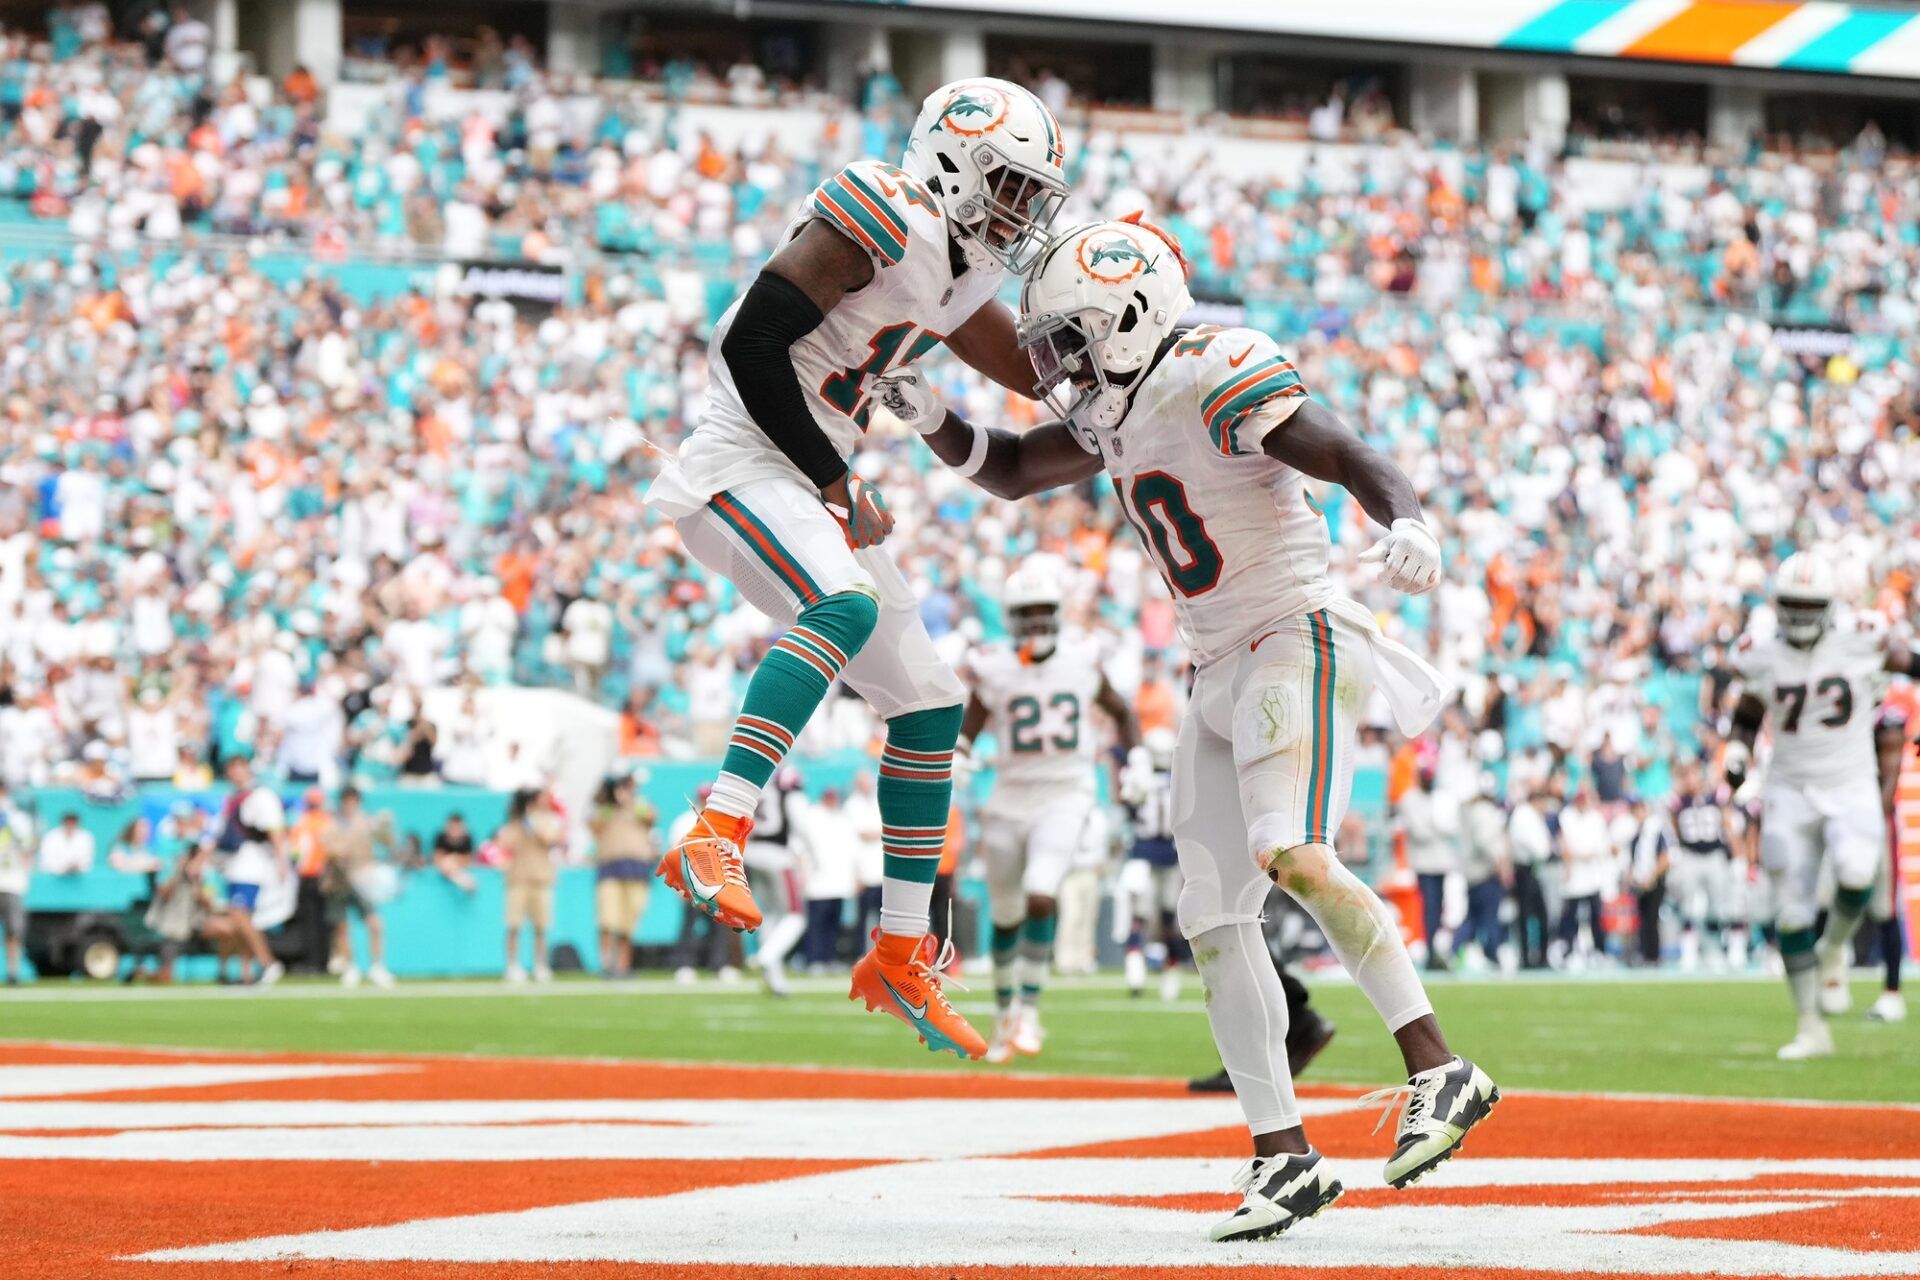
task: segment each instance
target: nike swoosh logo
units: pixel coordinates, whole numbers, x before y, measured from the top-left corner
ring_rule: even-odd
[[[1228,362],[1231,367],[1239,367],[1255,348],[1253,344],[1246,348],[1236,357],[1229,357]]]
[[[897,193],[897,188],[890,186],[885,179],[875,176],[874,180],[876,184],[884,194],[889,198],[893,198]]]
[[[1254,641],[1250,646],[1250,652],[1256,652],[1261,643],[1266,639],[1276,635],[1281,634],[1276,629],[1263,634]]]
[[[689,861],[683,855],[682,860],[683,875],[691,891],[698,897],[709,901],[715,898],[723,886],[709,885],[700,879]]]
[[[883,977],[882,981],[898,1004],[916,1020],[924,1020],[929,1006],[924,1001],[917,1005],[906,1000],[892,984]]]

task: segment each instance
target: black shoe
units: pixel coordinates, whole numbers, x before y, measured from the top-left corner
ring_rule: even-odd
[[[1207,1094],[1232,1093],[1234,1088],[1230,1077],[1224,1066],[1213,1075],[1190,1079],[1188,1083],[1189,1092]]]
[[[1290,1074],[1296,1079],[1300,1077],[1336,1034],[1337,1028],[1332,1022],[1316,1014],[1308,1014],[1308,1020],[1293,1023],[1286,1038],[1286,1047]]]

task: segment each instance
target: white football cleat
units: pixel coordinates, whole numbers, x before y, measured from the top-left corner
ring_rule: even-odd
[[[1809,1013],[1802,1017],[1798,1032],[1792,1040],[1778,1050],[1776,1056],[1779,1061],[1801,1061],[1819,1057],[1830,1056],[1836,1051],[1830,1029],[1819,1013]]]
[[[341,971],[339,975],[341,984],[345,989],[353,989],[358,987],[362,980],[362,975],[358,967],[348,966]]]
[[[1375,1091],[1358,1099],[1362,1104],[1386,1100],[1387,1106],[1375,1128],[1376,1132],[1400,1098],[1406,1100],[1396,1134],[1396,1148],[1384,1167],[1384,1181],[1396,1188],[1404,1188],[1459,1151],[1468,1131],[1488,1115],[1501,1095],[1486,1073],[1467,1059],[1456,1056],[1450,1063],[1413,1075],[1406,1085]]]
[[[1041,1052],[1044,1036],[1037,1008],[1032,1006],[1024,1006],[1018,1009],[1012,1037],[1012,1046],[1018,1053],[1029,1056],[1036,1056]]]
[[[521,985],[527,981],[527,972],[518,962],[512,962],[506,967],[503,977],[505,982],[509,985]]]
[[[1884,991],[1869,1009],[1866,1016],[1869,1021],[1892,1023],[1904,1022],[1908,1015],[1903,995],[1898,991]]]
[[[984,1060],[989,1064],[1002,1065],[1012,1060],[1015,1055],[1013,1040],[1018,1017],[1017,1007],[1010,1007],[996,1019],[993,1036]]]
[[[785,997],[791,994],[792,988],[784,965],[776,961],[756,961],[755,965],[769,993],[777,997]]]
[[[1123,965],[1125,982],[1131,996],[1138,997],[1143,994],[1147,984],[1148,968],[1145,954],[1140,949],[1130,949],[1125,954]]]
[[[1209,1237],[1216,1242],[1258,1240],[1277,1236],[1298,1222],[1315,1216],[1340,1196],[1344,1187],[1333,1175],[1318,1151],[1302,1154],[1252,1158],[1234,1175],[1234,1189],[1244,1193],[1242,1204],[1228,1217],[1213,1225]]]
[[[534,983],[550,983],[553,978],[553,971],[545,961],[535,963],[532,973]]]
[[[1844,1015],[1852,1009],[1852,996],[1849,983],[1849,957],[1847,947],[1823,949],[1819,957],[1820,986],[1818,1003],[1821,1012],[1831,1018]]]
[[[394,975],[382,964],[375,964],[368,970],[367,979],[375,988],[390,989],[395,985]]]
[[[263,987],[270,987],[276,984],[281,978],[285,976],[286,970],[283,964],[276,960],[269,964],[261,971],[256,980],[256,985]]]

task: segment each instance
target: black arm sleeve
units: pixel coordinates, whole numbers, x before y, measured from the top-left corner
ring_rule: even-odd
[[[823,313],[801,288],[783,277],[762,270],[745,294],[720,349],[744,408],[766,436],[818,488],[825,488],[846,475],[848,466],[810,412],[793,365],[791,346],[823,323]]]

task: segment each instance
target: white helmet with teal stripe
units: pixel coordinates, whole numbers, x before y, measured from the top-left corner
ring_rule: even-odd
[[[1187,264],[1175,238],[1134,214],[1120,220],[1082,225],[1056,236],[1029,277],[1023,291],[1017,338],[1033,363],[1043,396],[1072,387],[1072,392],[1055,399],[1056,408],[1102,430],[1117,426],[1127,403],[1124,389],[1147,365],[1193,303],[1186,281]]]
[[[1057,120],[1033,93],[1008,81],[981,77],[947,83],[927,97],[913,126],[902,167],[928,187],[942,205],[952,232],[972,266],[983,271],[996,265],[1023,274],[1045,246],[1048,228],[1069,193],[1064,171],[1064,144]]]

